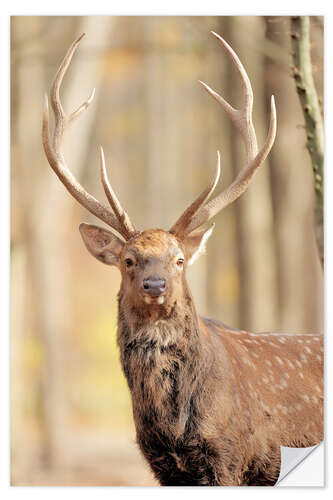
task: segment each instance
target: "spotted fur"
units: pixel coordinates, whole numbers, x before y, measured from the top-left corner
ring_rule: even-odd
[[[76,182],[66,165],[61,148],[66,125],[90,104],[93,94],[71,116],[64,113],[59,97],[61,83],[83,34],[70,47],[60,66],[51,89],[51,96],[55,125],[52,132],[49,126],[48,101],[46,97],[43,118],[43,141],[45,153],[52,168],[73,196],[92,213],[112,227],[123,239],[104,229],[90,224],[80,224],[80,232],[88,251],[102,263],[117,266],[121,272],[122,282],[119,297],[118,340],[123,368],[131,392],[138,444],[161,485],[273,485],[278,478],[280,467],[280,446],[309,446],[323,439],[322,337],[275,334],[258,335],[232,329],[221,323],[197,316],[185,277],[186,267],[202,254],[213,229],[198,229],[219,211],[240,196],[247,188],[255,171],[266,157],[274,142],[276,131],[276,115],[273,95],[271,101],[271,120],[267,139],[261,152],[254,158],[257,149],[252,119],[252,89],[244,67],[227,43],[218,35],[212,32],[231,58],[243,80],[244,105],[235,110],[204,83],[204,88],[219,101],[244,139],[248,158],[239,176],[226,190],[206,204],[216,185],[220,174],[220,156],[218,152],[216,173],[212,182],[185,211],[168,232],[156,229],[138,232],[113,191],[107,177],[103,149],[100,153],[102,183],[112,211],[92,197]]]
[[[103,234],[102,239],[106,243],[98,250],[111,262],[116,261],[122,273],[122,281],[118,299],[118,341],[122,366],[131,394],[138,444],[160,485],[275,485],[280,472],[280,445],[303,447],[315,445],[323,439],[323,347],[322,336],[263,333],[257,334],[233,329],[218,321],[198,316],[187,284],[184,270],[178,269],[174,261],[180,254],[189,260],[196,250],[193,241],[178,240],[174,235],[161,230],[145,231],[126,243],[115,242]],[[144,301],[140,283],[151,272],[167,280],[164,303]],[[128,270],[124,264],[129,257],[135,262]],[[194,243],[200,248],[202,235]],[[111,248],[113,253],[110,257],[105,251]]]

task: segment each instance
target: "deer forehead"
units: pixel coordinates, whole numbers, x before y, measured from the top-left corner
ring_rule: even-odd
[[[183,253],[181,245],[175,236],[163,230],[146,230],[139,234],[134,240],[130,241],[125,250],[128,252],[132,252],[142,257],[151,257],[162,258],[167,255],[172,257]]]

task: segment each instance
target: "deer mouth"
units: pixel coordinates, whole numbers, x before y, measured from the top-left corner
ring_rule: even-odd
[[[154,304],[162,305],[165,301],[165,296],[163,295],[153,296],[145,294],[144,297],[144,302],[149,305]]]

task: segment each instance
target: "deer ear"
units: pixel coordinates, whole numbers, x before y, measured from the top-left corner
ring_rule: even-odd
[[[183,241],[185,248],[186,257],[189,265],[193,264],[204,252],[205,254],[206,247],[206,243],[213,231],[215,224],[212,224],[208,229],[197,231],[185,237]]]
[[[114,265],[119,267],[119,258],[124,245],[123,241],[109,231],[98,227],[98,226],[82,223],[79,227],[80,232],[86,247],[91,254],[100,261],[108,265]]]

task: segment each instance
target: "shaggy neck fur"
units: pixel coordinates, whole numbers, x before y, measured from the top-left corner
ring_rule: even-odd
[[[203,405],[204,384],[212,361],[212,353],[207,350],[207,344],[202,340],[197,316],[191,296],[187,290],[180,304],[175,302],[170,306],[156,306],[156,310],[150,307],[130,308],[123,293],[120,289],[119,298],[119,318],[118,341],[120,348],[122,365],[132,395],[133,411],[136,427],[138,444],[149,462],[156,476],[162,484],[190,484],[214,484],[216,480],[210,458],[214,453],[200,436],[198,431]],[[191,462],[191,449],[195,450],[196,457],[190,468],[181,458],[186,456],[187,463]],[[202,448],[205,459],[198,459]],[[195,467],[200,469],[196,478]]]
[[[135,419],[146,419],[147,411],[150,415],[161,428],[168,426],[168,432],[172,432],[177,436],[183,433],[188,419],[188,411],[191,397],[197,386],[197,376],[206,364],[203,358],[206,350],[201,340],[197,316],[190,294],[186,295],[180,306],[176,301],[171,305],[134,307],[130,309],[121,290],[119,296],[119,324],[118,341],[120,348],[123,367],[133,398],[133,407]]]

